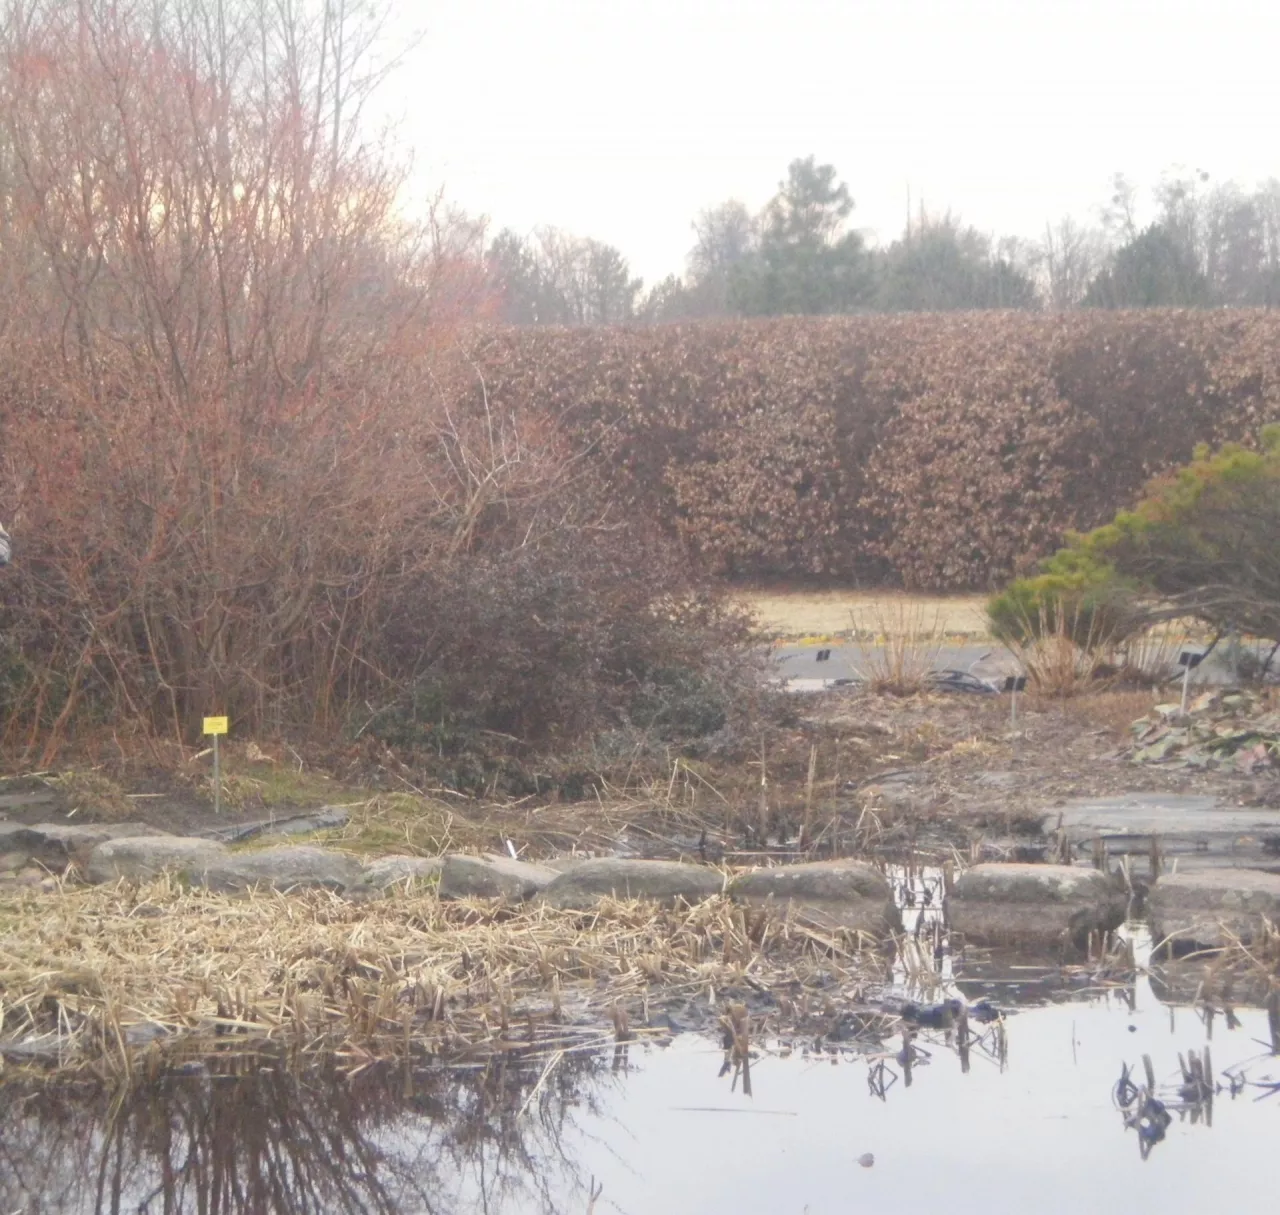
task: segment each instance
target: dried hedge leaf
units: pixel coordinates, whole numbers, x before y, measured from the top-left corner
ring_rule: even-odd
[[[610,491],[622,508],[651,514],[710,569],[740,576],[813,576],[940,590],[988,588],[1027,568],[1059,543],[1065,530],[1095,527],[1133,499],[1147,478],[1187,460],[1197,442],[1250,441],[1262,423],[1280,418],[1280,318],[1270,311],[1147,311],[1056,314],[1004,312],[732,321],[627,329],[511,329],[480,334],[473,353],[495,402],[546,411],[566,420],[607,465]]]

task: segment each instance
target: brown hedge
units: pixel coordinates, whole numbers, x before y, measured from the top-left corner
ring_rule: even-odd
[[[1152,310],[1045,315],[1014,312],[716,322],[634,329],[507,329],[478,335],[472,353],[493,402],[500,408],[545,410],[568,419],[607,464],[614,502],[655,517],[711,569],[737,576],[809,576],[941,590],[984,588],[998,583],[1056,547],[1065,529],[1096,526],[1130,501],[1147,478],[1187,459],[1198,441],[1249,440],[1263,422],[1280,418],[1280,316],[1260,309],[1205,312]]]

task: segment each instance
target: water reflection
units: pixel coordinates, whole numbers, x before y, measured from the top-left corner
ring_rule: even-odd
[[[256,1213],[372,1213],[560,1210],[565,1196],[588,1191],[561,1143],[575,1120],[596,1115],[599,1096],[612,1084],[607,1061],[566,1055],[554,1060],[499,1060],[468,1070],[389,1071],[375,1065],[348,1079],[333,1070],[290,1071],[273,1060],[239,1060],[227,1075],[199,1069],[113,1092],[90,1082],[51,1088],[11,1081],[0,1087],[0,1212],[11,1213],[75,1212]]]
[[[348,1059],[326,1071],[263,1058],[145,1079],[121,1092],[86,1083],[51,1088],[13,1079],[0,1086],[0,1215],[88,1212],[413,1215],[452,1212],[719,1211],[751,1212],[874,1210],[934,1212],[961,1192],[966,1210],[1077,1212],[1096,1200],[1100,1184],[1124,1207],[1171,1210],[1213,1209],[1222,1174],[1231,1174],[1235,1211],[1271,1209],[1271,1182],[1256,1167],[1274,1142],[1280,1073],[1264,1010],[1204,1004],[1165,1006],[1141,975],[1133,983],[1033,1008],[963,1001],[945,991],[932,1003],[902,1003],[902,1022],[873,1011],[840,1019],[839,1033],[768,1038],[741,1002],[725,1007],[718,1040],[689,1033],[660,1048],[618,1020],[619,1045],[596,1055],[512,1055],[470,1069],[394,1068]]]

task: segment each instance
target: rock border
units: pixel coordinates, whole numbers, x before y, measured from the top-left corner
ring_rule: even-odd
[[[861,932],[883,941],[902,931],[903,921],[887,878],[874,864],[851,858],[764,866],[731,875],[710,866],[655,859],[562,857],[543,865],[494,854],[360,858],[342,851],[300,843],[235,852],[207,836],[169,836],[141,824],[1,826],[0,886],[50,890],[59,886],[58,870],[74,865],[90,883],[148,881],[168,872],[195,886],[220,891],[323,889],[347,897],[378,896],[433,884],[441,899],[497,899],[518,904],[537,899],[554,908],[587,911],[606,898],[650,900],[665,906],[692,905],[723,894],[744,907],[769,909],[813,928]],[[1128,911],[1129,895],[1115,876],[1083,867],[1009,862],[980,864],[963,871],[944,903],[949,930],[967,943],[992,947],[1084,949],[1090,937],[1117,929]],[[1247,942],[1264,917],[1280,918],[1280,876],[1248,869],[1165,877],[1150,891],[1150,913],[1157,940],[1169,936],[1176,948],[1219,948],[1228,942],[1222,927]]]

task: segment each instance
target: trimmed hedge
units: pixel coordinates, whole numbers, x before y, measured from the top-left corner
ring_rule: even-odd
[[[1187,461],[1198,442],[1249,441],[1265,422],[1280,418],[1280,315],[1263,310],[1146,311],[1057,314],[997,312],[735,321],[624,329],[504,329],[477,334],[471,352],[495,408],[561,415],[606,463],[614,509],[645,512],[678,536],[709,570],[746,577],[809,577],[935,590],[987,589],[1031,568],[1071,531],[1096,527],[1132,500],[1150,477]]]

